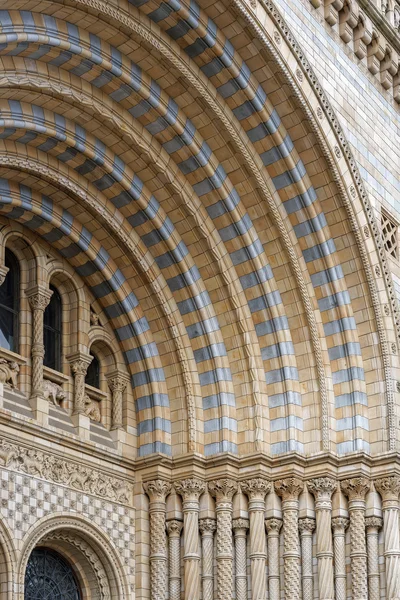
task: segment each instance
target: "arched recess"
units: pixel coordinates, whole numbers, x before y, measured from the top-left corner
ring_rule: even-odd
[[[13,591],[10,582],[14,582],[15,580],[17,564],[17,556],[13,538],[4,519],[0,519],[0,591],[1,597],[5,600],[14,600]]]
[[[95,525],[82,517],[72,517],[68,514],[61,513],[56,516],[46,517],[39,520],[24,540],[16,568],[16,575],[15,579],[16,589],[15,600],[24,600],[24,582],[26,569],[29,558],[34,548],[39,547],[51,548],[63,556],[73,567],[82,590],[84,600],[128,600],[130,596],[131,586],[126,568],[122,562],[121,557],[110,539]]]

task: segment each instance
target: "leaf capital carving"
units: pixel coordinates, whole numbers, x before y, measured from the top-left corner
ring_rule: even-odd
[[[281,496],[283,501],[290,500],[297,500],[299,495],[303,489],[303,483],[300,479],[293,477],[289,477],[289,478],[278,480],[274,482],[275,490],[279,496]]]
[[[341,489],[347,497],[348,496],[349,500],[364,500],[366,494],[370,488],[370,482],[367,478],[363,477],[355,477],[355,478],[344,480],[340,482]]]
[[[383,500],[397,500],[399,496],[400,490],[400,477],[396,476],[391,476],[383,478],[377,479],[375,482],[375,486],[377,490],[382,497]]]
[[[238,489],[238,485],[237,482],[229,479],[221,479],[208,482],[208,489],[212,496],[216,498],[217,502],[231,501]]]
[[[242,481],[240,484],[242,490],[248,495],[249,499],[253,499],[258,498],[264,500],[266,494],[270,492],[272,487],[270,482],[262,478],[253,478],[253,479]]]
[[[307,487],[309,491],[313,494],[316,499],[325,498],[328,496],[330,498],[335,490],[337,489],[337,482],[333,479],[329,477],[322,477],[307,481]]]
[[[198,478],[188,478],[174,483],[174,487],[177,493],[182,496],[183,500],[187,500],[192,499],[198,500],[201,494],[203,494],[206,488],[205,482]]]
[[[151,502],[158,501],[165,502],[166,496],[170,493],[171,489],[171,483],[160,479],[149,481],[143,484],[144,489],[146,493],[149,497]]]

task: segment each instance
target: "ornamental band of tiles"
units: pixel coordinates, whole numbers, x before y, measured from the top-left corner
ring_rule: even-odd
[[[400,600],[400,0],[14,0],[0,0],[0,600]]]

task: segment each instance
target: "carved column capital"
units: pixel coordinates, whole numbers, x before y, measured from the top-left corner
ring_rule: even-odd
[[[234,531],[238,530],[242,530],[245,531],[249,528],[250,524],[248,519],[240,518],[236,519],[234,519],[232,523],[232,527]]]
[[[71,368],[73,375],[81,375],[86,376],[87,371],[88,367],[90,364],[91,360],[88,360],[80,358],[70,363],[71,364]]]
[[[205,492],[206,486],[205,482],[197,478],[189,478],[174,483],[174,487],[177,493],[182,496],[184,502],[191,501],[198,501],[200,496]]]
[[[209,533],[211,536],[215,532],[217,527],[216,520],[217,519],[205,518],[204,518],[199,520],[199,527],[201,534],[205,534]]]
[[[240,482],[240,486],[242,490],[249,498],[249,500],[259,500],[264,501],[266,494],[270,492],[272,487],[270,482],[262,478],[252,478],[254,479],[247,480]]]
[[[379,517],[375,517],[371,516],[373,517],[367,517],[365,520],[365,525],[367,530],[370,529],[374,529],[379,530],[383,525],[383,519]]]
[[[208,482],[208,489],[212,496],[216,498],[217,503],[222,502],[231,502],[233,497],[238,490],[238,486],[237,482],[229,479],[221,479]]]
[[[109,387],[112,392],[119,392],[123,393],[127,386],[129,379],[127,375],[123,375],[119,373],[114,373],[112,374],[107,374],[106,377],[107,383]]]
[[[170,483],[164,480],[158,479],[144,483],[143,487],[146,493],[149,497],[151,502],[165,502],[167,496],[170,492],[172,487]]]
[[[39,286],[35,286],[26,291],[26,295],[30,306],[33,311],[35,310],[44,311],[48,305],[50,301],[51,297],[53,293],[50,289]]]
[[[332,519],[332,529],[335,530],[341,530],[345,531],[348,528],[350,521],[348,518],[344,517],[336,517]]]
[[[311,534],[315,529],[316,527],[316,522],[314,519],[308,518],[301,518],[298,523],[300,532],[302,533],[306,533],[307,532]]]
[[[337,488],[337,482],[333,479],[329,477],[322,477],[307,481],[307,486],[308,490],[312,493],[317,501],[321,500],[330,499],[332,495]]]
[[[278,480],[274,482],[275,492],[280,496],[281,496],[283,501],[290,501],[297,500],[299,495],[302,491],[304,486],[302,481],[294,477],[290,477],[290,478]]]
[[[173,519],[175,520],[171,520],[167,521],[166,525],[166,529],[169,536],[170,537],[180,537],[180,534],[183,527],[183,523],[180,521]]]
[[[282,520],[280,519],[275,518],[265,519],[265,526],[268,533],[268,534],[272,533],[276,533],[278,535],[282,526]]]
[[[357,477],[351,479],[345,480],[340,482],[340,486],[345,495],[349,498],[350,501],[362,500],[363,501],[367,492],[369,491],[370,487],[370,482],[367,478],[363,477]]]
[[[398,502],[399,498],[400,490],[400,477],[396,476],[390,476],[388,477],[382,478],[375,480],[375,486],[377,490],[382,497],[382,501],[393,501]]]

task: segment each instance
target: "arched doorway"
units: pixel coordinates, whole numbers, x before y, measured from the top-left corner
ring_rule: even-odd
[[[60,554],[52,549],[45,547],[37,547],[32,552],[29,558],[25,575],[25,593],[24,600],[82,600],[81,591],[72,565]]]

